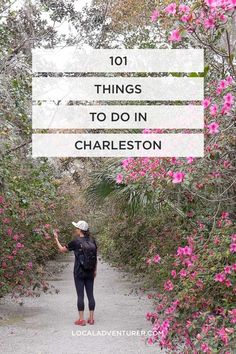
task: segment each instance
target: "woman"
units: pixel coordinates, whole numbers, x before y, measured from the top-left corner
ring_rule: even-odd
[[[94,325],[94,316],[95,302],[93,293],[94,279],[96,275],[97,263],[97,247],[96,243],[94,239],[90,237],[89,228],[87,222],[83,221],[79,221],[78,223],[72,222],[75,227],[74,236],[76,237],[66,245],[62,246],[58,239],[58,235],[56,230],[54,230],[54,235],[59,251],[62,252],[74,251],[75,256],[74,271],[74,278],[77,294],[77,305],[79,313],[79,319],[74,322],[76,325],[80,325],[82,326],[86,325],[86,321],[84,319],[84,288],[86,289],[86,293],[88,298],[89,308],[89,317],[87,321],[90,325]]]

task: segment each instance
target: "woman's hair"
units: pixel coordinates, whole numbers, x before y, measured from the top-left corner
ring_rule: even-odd
[[[90,233],[89,228],[87,231],[81,230],[84,235],[85,236],[90,237],[91,236]]]

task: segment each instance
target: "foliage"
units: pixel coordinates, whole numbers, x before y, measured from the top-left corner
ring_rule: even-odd
[[[235,297],[236,293],[235,282],[235,170],[234,137],[235,115],[235,31],[233,25],[235,21],[235,5],[233,1],[207,1],[203,2],[191,1],[183,3],[162,3],[152,13],[151,20],[162,34],[160,41],[164,39],[175,48],[186,48],[190,46],[205,49],[205,73],[189,73],[190,77],[205,76],[205,98],[202,103],[205,110],[205,156],[201,160],[190,156],[186,159],[176,158],[129,158],[113,165],[104,172],[100,171],[100,178],[91,182],[90,193],[98,200],[103,197],[108,215],[104,220],[104,229],[100,238],[101,248],[106,256],[141,273],[146,281],[152,279],[151,285],[158,289],[153,296],[155,303],[154,311],[147,314],[147,319],[151,321],[153,326],[153,335],[148,339],[149,344],[157,342],[170,353],[233,353],[235,349]],[[164,133],[159,129],[145,129],[143,133]],[[171,73],[175,76],[182,76],[182,73]]]
[[[67,184],[67,191],[62,193],[63,178],[58,179],[57,165],[46,159],[32,159],[30,150],[31,134],[31,49],[36,46],[54,46],[60,38],[51,22],[46,20],[43,15],[55,22],[68,18],[69,14],[73,13],[72,5],[62,1],[56,3],[40,1],[23,3],[8,1],[2,1],[1,5],[0,26],[0,68],[1,72],[0,81],[1,94],[0,98],[1,148],[0,171],[0,213],[1,237],[0,250],[0,297],[8,293],[15,297],[23,295],[38,295],[41,289],[45,291],[49,289],[46,279],[47,275],[46,261],[56,255],[57,251],[52,238],[52,228],[60,226],[61,230],[67,234],[64,241],[68,240],[68,217],[71,217],[69,210],[75,211],[72,207],[68,208],[68,200],[71,196],[68,190],[69,184]]]

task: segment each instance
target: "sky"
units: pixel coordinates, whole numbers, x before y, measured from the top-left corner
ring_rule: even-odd
[[[67,21],[64,21],[64,22],[55,26],[56,31],[57,29],[58,34],[64,34],[68,35],[70,33],[76,33],[76,32],[71,25],[70,23],[69,25]],[[74,4],[75,10],[78,11],[82,10],[82,8],[86,5],[90,5],[92,1],[93,0],[76,0]]]
[[[82,9],[84,5],[85,6],[86,4],[90,5],[91,4],[91,0],[77,0],[75,3],[75,9],[78,11]]]
[[[86,4],[90,4],[91,2],[91,0],[76,0],[75,3],[75,8],[77,11],[82,9]],[[17,0],[12,2],[12,8],[17,9],[23,5],[26,1],[27,0]],[[35,0],[31,0],[32,3],[35,3]]]
[[[63,23],[59,23],[54,25],[54,27],[58,32],[60,34],[68,34],[71,32],[73,32],[73,28],[65,21]],[[74,4],[75,10],[78,11],[82,10],[82,9],[86,4],[89,5],[91,4],[92,0],[76,0]],[[16,10],[22,7],[26,2],[26,0],[16,0],[12,2],[11,10]],[[49,16],[45,13],[43,13],[42,16],[42,18],[48,20],[46,21],[50,22]],[[37,2],[35,0],[31,0],[32,4],[33,3]]]

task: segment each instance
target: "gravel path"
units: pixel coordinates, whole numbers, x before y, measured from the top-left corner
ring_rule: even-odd
[[[98,265],[98,274],[95,280],[95,294],[96,306],[95,318],[96,322],[94,326],[87,325],[86,327],[76,326],[72,323],[77,319],[76,296],[72,274],[73,264],[73,255],[68,255],[62,260],[69,264],[56,278],[50,281],[60,290],[59,294],[43,295],[38,298],[26,298],[22,307],[7,299],[1,300],[0,305],[0,352],[6,354],[85,354],[140,353],[164,353],[156,346],[148,346],[145,342],[145,335],[131,335],[131,331],[150,331],[150,324],[145,319],[145,313],[151,309],[151,303],[145,296],[132,290],[134,285],[123,272],[121,272],[105,263],[100,261]],[[109,335],[109,331],[127,331],[125,335]],[[85,302],[87,308],[87,298]]]

